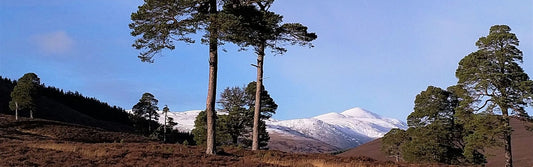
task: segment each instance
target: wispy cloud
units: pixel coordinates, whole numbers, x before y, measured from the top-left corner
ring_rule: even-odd
[[[67,53],[72,50],[73,47],[75,42],[65,31],[58,31],[54,32],[51,32],[37,35],[32,38],[35,43],[39,49],[41,51],[46,54],[51,54],[56,55],[63,54]]]

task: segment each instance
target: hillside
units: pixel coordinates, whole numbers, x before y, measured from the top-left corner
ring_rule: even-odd
[[[531,149],[531,143],[533,140],[533,131],[527,131],[525,127],[523,122],[517,119],[511,119],[511,126],[513,127],[512,140],[513,161],[513,165],[523,167],[529,166],[533,166],[533,149]],[[392,161],[395,159],[387,156],[382,152],[380,150],[381,146],[381,142],[380,138],[370,142],[349,150],[338,155],[342,157],[359,156],[366,156],[375,159],[383,161]],[[497,148],[488,150],[487,155],[495,155],[487,158],[488,162],[485,166],[491,167],[495,167],[504,166],[504,155],[503,148]]]
[[[205,148],[178,144],[163,144],[151,141],[143,137],[125,133],[107,131],[102,129],[48,120],[23,118],[16,122],[13,116],[0,114],[0,166],[251,166],[361,166],[377,166],[386,167],[407,166],[386,162],[380,162],[366,157],[345,157],[341,158],[328,154],[292,154],[279,151],[260,151],[254,152],[237,148],[229,147],[219,148],[216,156],[208,156],[204,154]]]
[[[39,97],[36,99],[37,107],[37,111],[34,111],[34,117],[71,123],[88,126],[97,127],[114,131],[131,132],[133,129],[129,116],[124,110],[118,107],[109,105],[94,98],[85,97],[78,92],[65,92],[62,90],[54,87],[41,85],[38,90]],[[16,84],[16,82],[0,77],[0,113],[3,114],[15,115],[14,111],[11,111],[8,106],[11,99],[10,94]],[[20,111],[19,113],[21,117],[29,117],[29,113],[26,111]]]

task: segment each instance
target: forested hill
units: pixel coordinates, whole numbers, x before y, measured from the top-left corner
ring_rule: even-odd
[[[60,121],[102,128],[104,129],[116,131],[132,131],[132,124],[129,118],[129,114],[124,111],[124,109],[115,106],[111,106],[94,98],[85,97],[78,92],[65,92],[61,89],[49,86],[40,85],[38,90],[37,107],[37,111],[34,112],[34,117]],[[0,113],[5,114],[14,115],[14,112],[9,109],[10,94],[17,82],[0,76]],[[28,117],[29,113],[26,111],[21,111],[19,114],[24,117]]]

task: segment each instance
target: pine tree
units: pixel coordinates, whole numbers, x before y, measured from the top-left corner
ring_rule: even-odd
[[[247,147],[251,147],[252,143],[251,136],[253,121],[252,116],[254,112],[256,83],[251,81],[245,88],[238,87],[226,88],[222,93],[218,102],[221,107],[220,107],[219,111],[223,113],[227,113],[227,115],[219,115],[217,120],[220,124],[217,125],[217,133],[218,145],[225,144],[229,144]],[[259,131],[259,145],[260,149],[268,149],[268,142],[270,138],[266,129],[266,125],[265,120],[270,118],[275,112],[278,106],[263,87],[262,98],[262,107]],[[193,131],[195,135],[195,140],[200,143],[203,143],[198,140],[205,139],[205,128],[200,124],[204,123],[205,112],[202,112],[197,118],[195,122],[195,128]]]
[[[165,105],[164,109],[163,107],[164,121],[164,126],[163,141],[166,142],[167,128],[167,123],[168,125],[167,119],[167,115],[169,111],[169,109],[167,105]],[[169,119],[169,121],[172,121],[172,119]]]
[[[458,99],[452,92],[436,87],[429,85],[427,89],[416,96],[415,101],[414,111],[408,116],[407,120],[410,127],[422,127],[426,126],[430,124],[438,124],[448,126],[450,127],[454,125],[454,121],[455,109],[458,105]]]
[[[263,67],[265,51],[268,48],[277,53],[282,54],[287,50],[279,45],[281,43],[286,43],[313,46],[309,43],[317,38],[316,34],[307,32],[307,27],[297,23],[292,23],[282,24],[282,16],[268,10],[275,0],[261,0],[257,1],[245,0],[237,0],[226,4],[223,13],[229,18],[233,18],[235,22],[224,28],[224,34],[221,38],[231,42],[236,43],[242,47],[253,47],[257,57],[257,63],[255,66],[257,69],[257,84],[262,86],[256,88],[255,93],[256,97],[254,117],[253,138],[252,150],[259,150],[259,134],[261,103],[261,96],[263,81]]]
[[[257,145],[258,149],[268,149],[268,142],[270,138],[266,130],[266,125],[265,120],[270,119],[275,112],[277,110],[278,106],[265,88],[261,86],[260,90],[262,90],[259,97],[260,99],[260,109],[259,120],[260,121],[256,122],[255,117],[255,112],[257,108],[257,83],[255,82],[250,82],[245,89],[248,99],[247,101],[249,102],[248,106],[250,106],[248,110],[249,112],[254,114],[254,118],[252,126],[253,128],[257,128]],[[254,149],[253,140],[253,133],[252,136],[252,150]]]
[[[40,80],[35,73],[27,73],[18,80],[16,85],[11,93],[11,100],[9,104],[10,109],[16,112],[16,118],[18,121],[18,110],[29,110],[30,114],[30,118],[33,118],[33,111],[35,111],[37,107],[37,102],[36,104],[38,93],[38,89],[40,85]]]
[[[250,128],[248,128],[248,124],[249,126],[252,118],[250,112],[246,109],[247,105],[246,101],[247,101],[245,92],[242,88],[238,87],[234,87],[230,88],[228,86],[222,93],[218,102],[221,107],[219,110],[221,112],[227,113],[228,120],[227,125],[228,133],[231,137],[233,145],[239,145],[239,140],[242,136],[242,135],[250,132]]]
[[[215,154],[215,119],[216,115],[215,110],[215,105],[218,62],[218,49],[220,29],[220,25],[231,21],[219,16],[218,5],[217,0],[204,0],[200,1],[194,0],[144,0],[144,4],[140,6],[136,12],[131,14],[131,19],[133,22],[128,26],[132,29],[131,36],[140,36],[133,45],[134,48],[141,50],[139,57],[143,62],[153,62],[153,57],[164,49],[174,50],[175,46],[173,42],[178,41],[182,41],[188,43],[194,43],[193,39],[187,37],[188,34],[195,33],[199,30],[205,30],[206,34],[202,42],[209,44],[209,75],[206,105],[207,119],[207,130],[208,132],[206,154]]]
[[[512,167],[511,134],[512,130],[509,124],[511,114],[523,118],[529,118],[525,108],[532,99],[533,87],[533,82],[519,65],[523,60],[523,53],[518,49],[519,41],[515,34],[510,32],[511,28],[506,25],[495,25],[490,28],[489,35],[485,37],[481,37],[476,43],[478,50],[470,54],[462,59],[456,72],[456,76],[459,80],[458,85],[464,89],[464,96],[468,96],[470,100],[462,106],[462,110],[463,122],[479,123],[469,126],[474,127],[472,135],[468,137],[470,145],[478,145],[474,143],[488,143],[484,140],[488,136],[494,136],[501,135],[505,149],[506,167]],[[491,125],[497,127],[487,128],[483,120],[501,122]],[[492,116],[501,114],[498,119]],[[482,113],[474,115],[467,113]],[[467,148],[470,150],[475,148]]]
[[[416,96],[414,111],[407,118],[409,129],[406,131],[393,130],[386,134],[387,137],[382,140],[384,144],[382,149],[387,154],[398,157],[399,156],[406,161],[411,162],[437,163],[461,165],[478,164],[484,163],[483,159],[478,159],[484,157],[477,157],[476,161],[468,161],[463,154],[465,146],[464,137],[467,135],[464,130],[464,125],[456,122],[456,109],[462,99],[456,95],[457,90],[457,86],[450,87],[446,90],[430,85],[427,89]],[[474,151],[473,154],[480,155],[479,152]]]
[[[143,118],[148,120],[148,133],[151,133],[152,131],[151,125],[153,120],[158,120],[159,116],[160,115],[156,112],[159,108],[157,107],[158,101],[152,94],[147,92],[148,93],[144,93],[138,103],[133,106],[132,110],[134,115],[137,119],[137,124],[141,123]]]
[[[227,116],[228,115],[219,115],[215,118],[217,122],[216,131],[216,137],[217,139],[215,145],[218,146],[224,145],[228,145],[232,143],[231,135],[229,134],[228,129],[227,123],[229,120]],[[199,145],[206,145],[207,133],[207,128],[206,124],[207,120],[207,116],[205,111],[201,111],[196,118],[194,128],[191,132],[192,133],[194,137],[194,141]]]

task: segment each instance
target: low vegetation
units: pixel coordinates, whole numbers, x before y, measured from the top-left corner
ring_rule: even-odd
[[[180,144],[166,144],[151,140],[145,137],[119,132],[112,132],[97,128],[40,119],[21,118],[18,122],[12,115],[0,114],[0,162],[0,166],[347,166],[351,167],[364,166],[388,167],[407,166],[390,162],[380,162],[366,157],[339,157],[328,154],[294,154],[270,150],[264,150],[255,152],[237,147],[220,147],[217,151],[217,155],[205,155],[205,147],[191,146]]]

